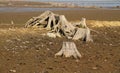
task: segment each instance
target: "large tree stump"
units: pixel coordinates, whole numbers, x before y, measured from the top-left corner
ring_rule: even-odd
[[[75,59],[80,58],[82,57],[78,50],[77,49],[77,48],[74,42],[63,42],[63,44],[61,49],[57,54],[56,52],[55,57],[58,56],[62,56],[62,55],[66,57],[71,57],[72,55]]]
[[[49,11],[45,11],[45,12],[40,15],[41,16],[34,17],[27,21],[25,27],[42,27],[40,26],[45,27],[49,30],[53,29],[51,28],[56,24],[55,21],[58,20],[54,17],[60,17],[58,15],[53,13],[54,12]]]
[[[69,39],[71,39],[75,32],[75,28],[77,27],[75,27],[69,22],[67,20],[64,15],[61,15],[60,18],[61,25],[60,28],[63,32],[65,36]]]
[[[87,27],[86,22],[86,18],[82,18],[82,20],[78,23],[73,23],[73,24],[67,20],[65,16],[63,15],[54,14],[53,12],[49,11],[45,11],[45,12],[40,15],[41,16],[34,17],[29,20],[28,21],[25,26],[26,27],[33,27],[44,28],[49,31],[47,34],[47,36],[54,38],[56,38],[56,36],[60,37],[63,36],[67,37],[69,39],[77,40],[81,39],[85,41],[92,41],[90,33],[90,29]]]

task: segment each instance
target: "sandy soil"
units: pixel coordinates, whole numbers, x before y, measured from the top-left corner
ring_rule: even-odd
[[[88,10],[82,11],[56,11],[55,13],[65,14],[66,15],[68,20],[74,22],[72,21],[76,22],[84,16],[88,19],[87,23],[90,28],[95,30],[99,32],[99,33],[92,32],[92,37],[94,41],[93,43],[86,43],[79,40],[80,41],[74,41],[76,44],[79,51],[82,55],[83,56],[78,62],[73,58],[68,58],[60,57],[54,58],[54,54],[60,50],[63,41],[73,41],[71,40],[67,40],[65,37],[61,38],[57,38],[53,39],[46,36],[41,36],[41,32],[42,33],[46,32],[44,30],[23,28],[26,21],[33,16],[37,16],[42,12],[26,13],[0,13],[0,23],[1,21],[0,28],[0,73],[120,73],[120,22],[120,11],[98,10]],[[10,24],[11,19],[12,20],[13,20],[15,24]]]

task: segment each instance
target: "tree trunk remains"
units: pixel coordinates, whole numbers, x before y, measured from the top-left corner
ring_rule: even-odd
[[[28,21],[25,26],[26,27],[31,27],[46,28],[48,30],[50,30],[50,34],[48,31],[47,37],[48,36],[55,38],[56,36],[61,37],[60,35],[66,36],[68,39],[78,40],[81,39],[85,41],[92,41],[90,34],[90,30],[87,26],[86,24],[86,20],[87,19],[83,18],[82,19],[79,23],[75,24],[76,23],[70,24],[72,23],[68,22],[64,15],[62,15],[54,14],[54,13],[50,11],[47,11],[43,13],[39,16],[38,17],[34,17],[29,20]]]
[[[75,59],[81,58],[82,57],[78,50],[77,49],[77,48],[74,42],[63,42],[63,44],[61,49],[57,54],[56,52],[55,57],[59,56],[63,56],[62,55],[66,57],[66,58],[69,57],[73,56]]]

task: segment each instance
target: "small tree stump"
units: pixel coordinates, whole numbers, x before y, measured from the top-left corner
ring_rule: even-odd
[[[55,58],[57,56],[62,56],[62,55],[66,57],[71,57],[72,55],[75,59],[80,58],[82,57],[78,50],[77,49],[77,48],[74,42],[63,42],[62,48],[59,52],[55,54]]]
[[[78,28],[75,34],[72,39],[75,40],[82,39],[84,41],[89,42],[89,41],[93,42],[93,41],[90,34],[90,30],[87,26],[86,28]]]

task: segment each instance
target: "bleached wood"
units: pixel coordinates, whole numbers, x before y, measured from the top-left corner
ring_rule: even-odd
[[[88,28],[78,28],[73,38],[71,39],[75,40],[82,39],[84,41],[93,41],[91,38],[90,33],[90,29]]]
[[[45,12],[40,15],[41,16],[35,17],[34,17],[29,20],[28,21],[25,26],[26,27],[36,27],[45,28],[53,33],[51,34],[53,35],[57,35],[55,36],[61,37],[61,35],[65,36],[69,39],[77,40],[81,39],[85,41],[92,41],[90,33],[90,29],[87,27],[86,22],[86,18],[82,18],[82,19],[79,23],[75,24],[73,22],[73,24],[68,21],[64,15],[62,15],[54,14],[53,12],[49,11],[45,11]],[[52,35],[48,35],[46,36],[50,36]]]
[[[79,23],[75,23],[74,26],[81,27],[82,28],[86,28],[87,27],[86,22],[86,18],[82,18],[80,22]]]
[[[49,37],[53,38],[60,37],[62,36],[58,33],[47,32],[49,33],[45,34]]]
[[[11,22],[12,26],[14,23],[13,19]]]
[[[45,11],[45,12],[40,15],[41,16],[35,17],[34,17],[29,20],[28,21],[25,26],[26,27],[31,27],[31,26],[35,27],[39,24],[40,24],[45,21],[48,17],[54,14],[55,13],[53,13],[50,11]]]
[[[55,17],[54,14],[52,14],[49,17],[48,23],[46,27],[48,30],[51,30],[53,26],[57,25],[55,24]],[[52,22],[53,22],[53,23]],[[52,24],[51,23],[52,23]],[[52,26],[52,27],[51,27]]]
[[[61,49],[57,54],[56,52],[55,57],[59,56],[63,56],[62,55],[66,57],[66,58],[69,57],[73,56],[75,59],[80,58],[82,57],[78,50],[77,49],[77,48],[74,42],[63,42],[63,44]]]
[[[84,28],[86,28],[87,27],[86,22],[86,18],[82,18],[82,20],[80,22],[80,26]]]
[[[72,39],[72,36],[74,33],[76,27],[75,27],[69,22],[67,20],[64,15],[61,15],[60,18],[61,27],[60,25],[61,28],[60,29],[64,32],[65,36],[70,39],[71,37]]]

